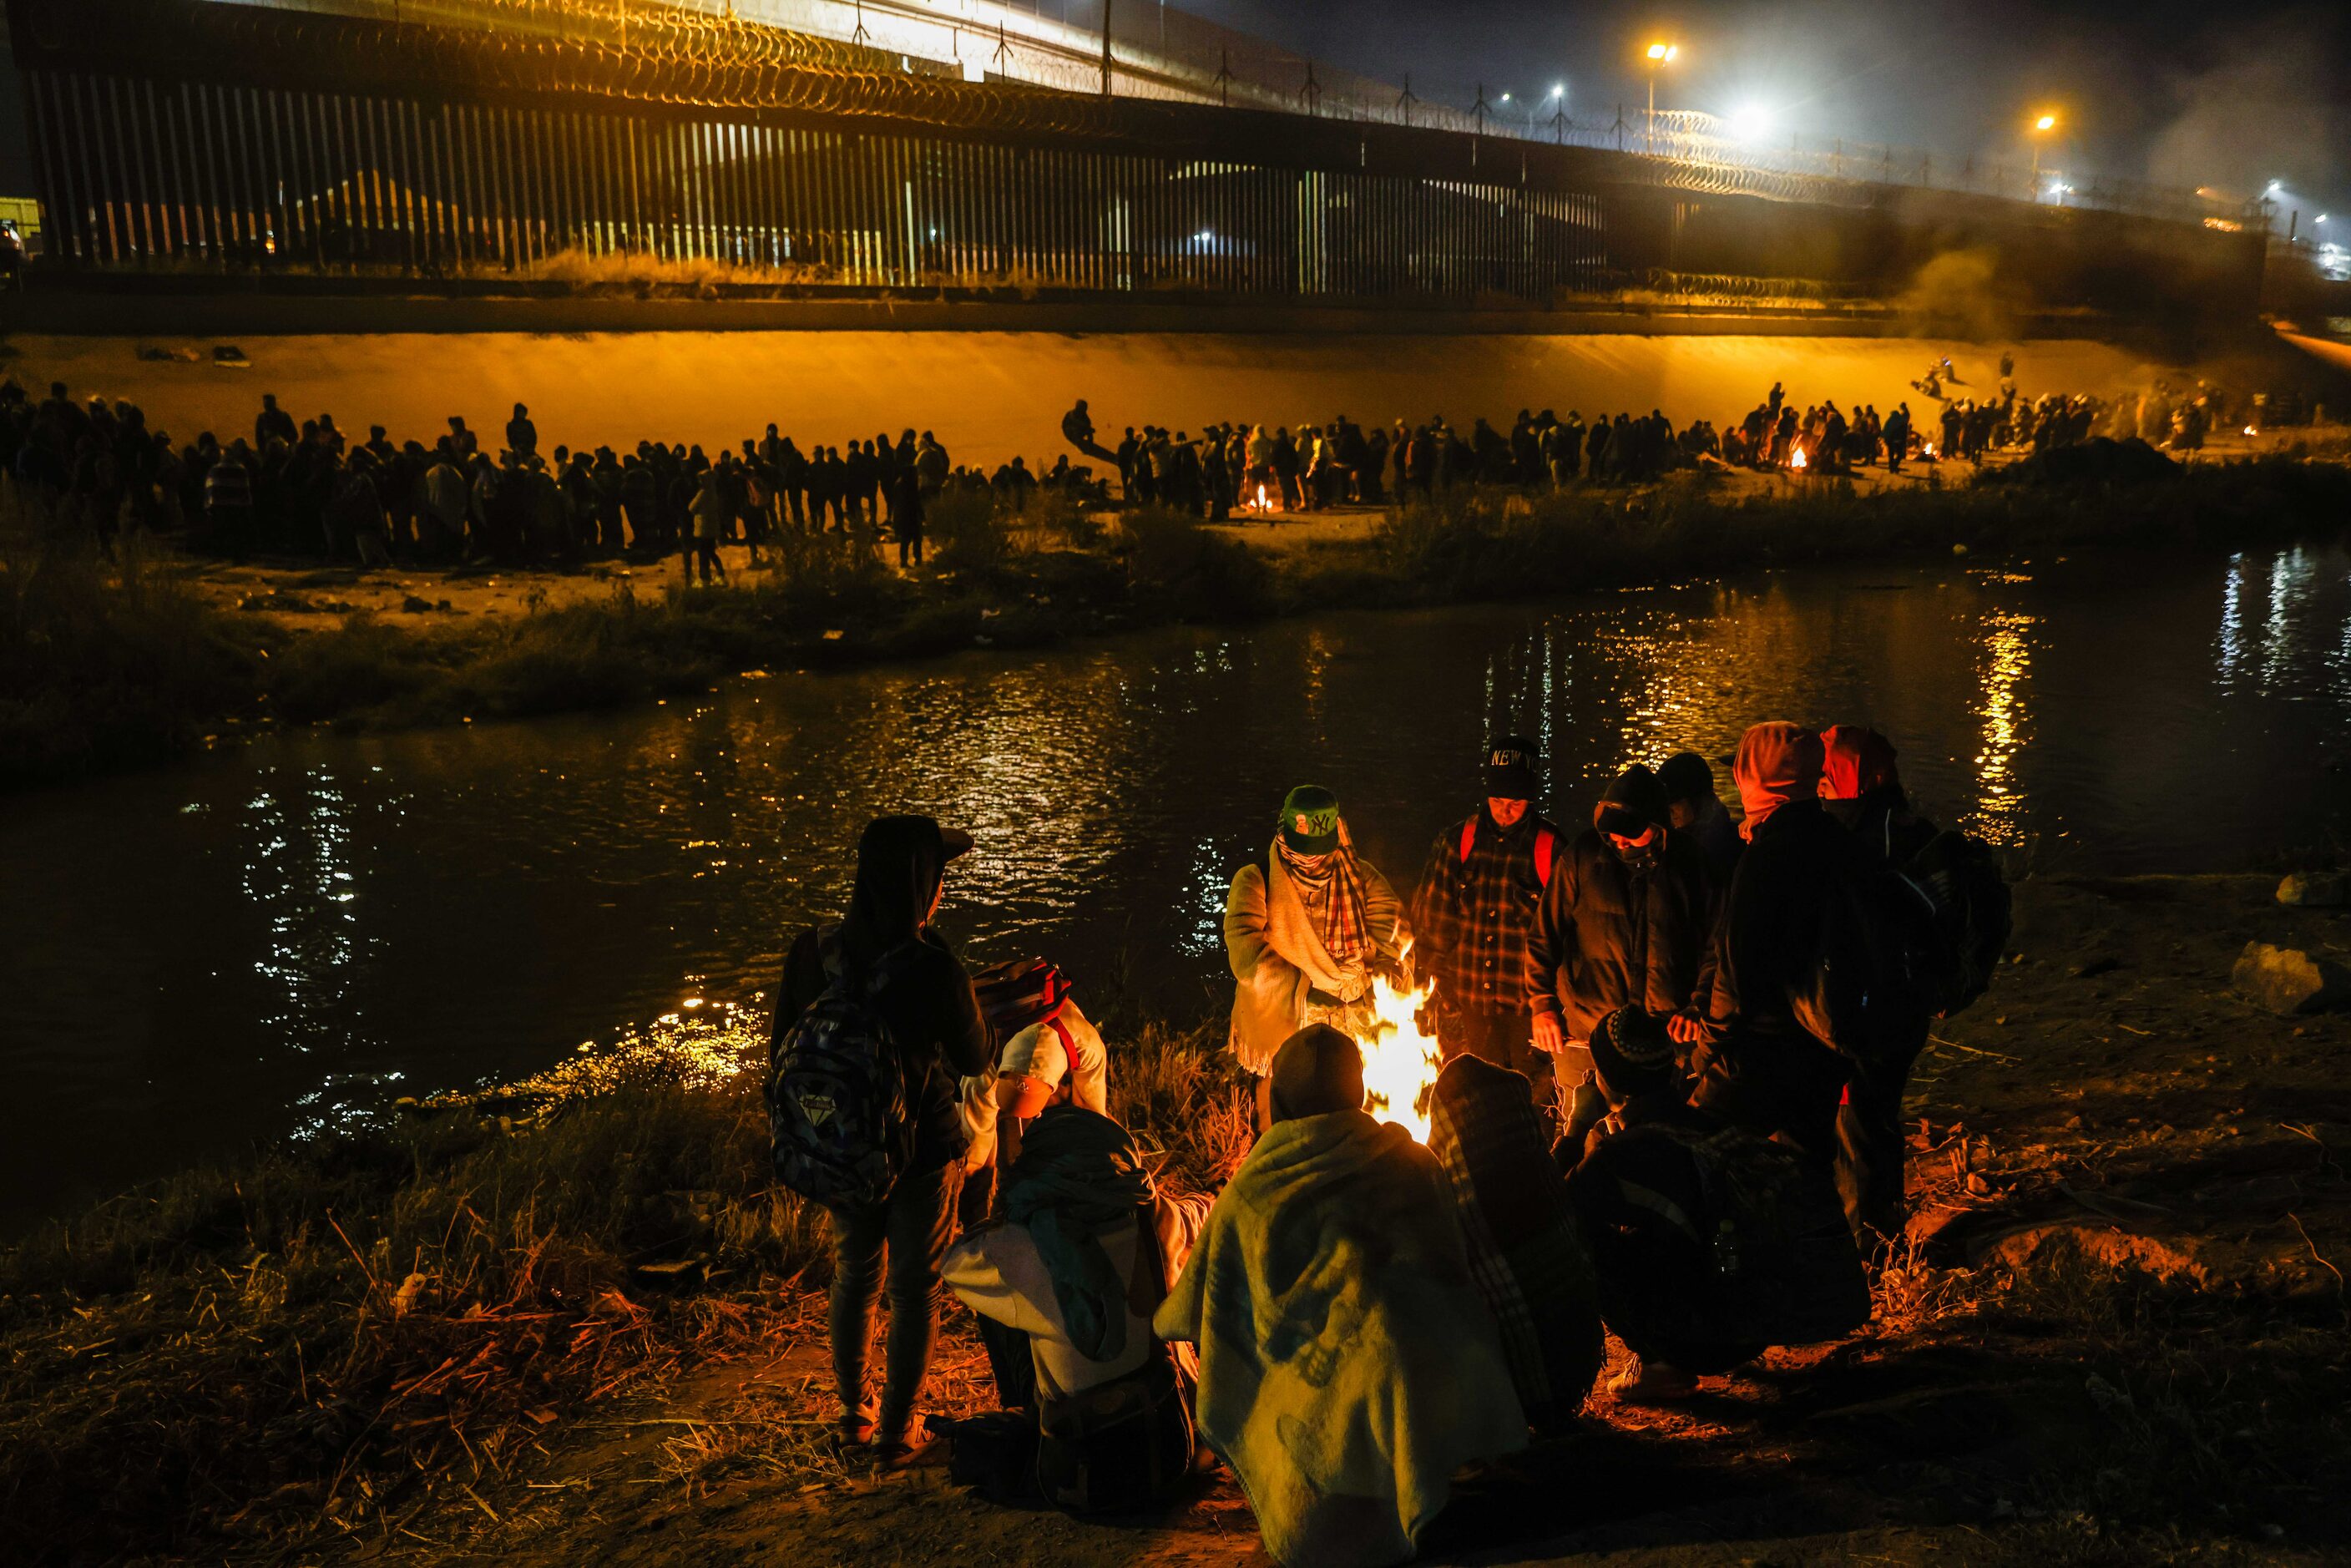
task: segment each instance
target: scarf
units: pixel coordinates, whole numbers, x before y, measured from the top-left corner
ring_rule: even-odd
[[[1273,848],[1297,893],[1315,933],[1333,964],[1341,967],[1364,958],[1374,948],[1368,923],[1365,888],[1349,831],[1342,819],[1339,848],[1321,855],[1302,855],[1293,852],[1277,834]]]
[[[1754,725],[1744,733],[1735,755],[1733,772],[1746,814],[1740,829],[1742,837],[1750,839],[1778,808],[1793,800],[1816,800],[1824,753],[1819,735],[1784,720]]]
[[[1114,1360],[1127,1343],[1127,1290],[1101,1241],[1103,1235],[1135,1219],[1138,1208],[1155,1198],[1155,1188],[1129,1132],[1109,1117],[1074,1105],[1049,1108],[1029,1129],[1008,1176],[1003,1197],[1004,1218],[1027,1229],[1047,1271],[1072,1347],[1092,1361]],[[1137,1245],[1157,1245],[1155,1232],[1140,1230]]]

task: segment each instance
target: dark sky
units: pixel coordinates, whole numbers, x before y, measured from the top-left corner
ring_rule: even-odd
[[[1767,105],[1785,131],[1923,147],[1939,156],[2018,156],[2028,111],[2048,104],[2063,110],[2071,144],[2048,155],[2088,172],[2253,193],[2281,179],[2307,222],[2330,195],[2346,207],[2339,225],[2351,228],[2351,5],[2257,0],[1663,0],[1652,5],[1620,0],[1185,0],[1186,9],[1390,82],[1410,70],[1416,95],[1468,105],[1482,79],[1490,100],[1507,89],[1521,102],[1565,81],[1573,117],[1612,120],[1619,100],[1632,116],[1643,101],[1639,47],[1655,35],[1677,38],[1683,53],[1660,78],[1658,106],[1730,113],[1747,104]]]

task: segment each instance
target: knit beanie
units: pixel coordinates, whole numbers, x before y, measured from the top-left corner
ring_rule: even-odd
[[[1624,770],[1606,789],[1593,812],[1594,826],[1602,832],[1636,840],[1654,828],[1668,823],[1669,810],[1664,789],[1648,768],[1636,764]]]

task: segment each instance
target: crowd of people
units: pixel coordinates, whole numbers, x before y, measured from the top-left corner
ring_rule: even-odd
[[[1649,482],[1678,467],[1729,466],[1829,474],[2065,446],[2104,433],[2193,450],[2228,413],[2225,393],[2203,384],[2184,394],[2159,382],[2135,398],[2020,397],[2005,360],[1997,396],[1959,397],[1945,364],[1914,383],[1936,411],[1916,419],[1907,400],[1881,416],[1874,403],[1795,405],[1779,383],[1741,419],[1721,430],[1704,419],[1678,428],[1665,413],[1520,412],[1506,432],[1478,417],[1465,434],[1442,417],[1364,427],[1343,413],[1322,424],[1207,423],[1200,432],[1129,426],[1114,445],[1101,445],[1082,399],[1062,420],[1063,437],[1105,476],[1061,453],[1049,469],[1017,455],[991,470],[958,465],[931,430],[802,445],[773,423],[729,447],[640,440],[632,450],[544,444],[526,405],[516,404],[499,439],[454,414],[432,439],[395,439],[379,423],[356,439],[327,412],[298,420],[266,393],[250,431],[177,442],[128,400],[75,399],[60,382],[37,402],[12,379],[0,382],[0,460],[24,508],[57,536],[109,551],[123,528],[177,535],[199,549],[241,560],[260,553],[354,564],[563,566],[598,556],[681,557],[687,575],[706,582],[724,573],[720,544],[747,544],[753,566],[785,530],[831,530],[896,544],[901,566],[925,559],[928,507],[944,493],[986,496],[991,507],[1017,515],[1044,493],[1080,507],[1108,507],[1113,471],[1124,505],[1162,507],[1214,521],[1405,502],[1468,485],[1536,490]]]
[[[1129,426],[1114,445],[1100,445],[1083,399],[1063,419],[1063,434],[1081,451],[1114,465],[1127,502],[1166,506],[1219,521],[1237,516],[1314,512],[1335,505],[1384,506],[1466,486],[1509,486],[1529,491],[1650,482],[1673,470],[1713,466],[1834,475],[1879,465],[1897,475],[1907,464],[1980,463],[1993,452],[2041,452],[2108,434],[2179,450],[2196,450],[2226,413],[2226,393],[2203,382],[2183,395],[2162,381],[2135,397],[2112,401],[2065,392],[2022,398],[2005,356],[1998,392],[1983,398],[1963,395],[1946,360],[1914,383],[1928,412],[1915,415],[1907,399],[1882,414],[1873,402],[1840,405],[1832,398],[1799,409],[1779,382],[1742,417],[1723,429],[1702,418],[1679,428],[1661,411],[1602,413],[1587,423],[1580,411],[1520,410],[1506,432],[1479,416],[1466,434],[1440,415],[1367,429],[1344,414],[1296,427],[1239,422],[1208,423],[1198,435],[1157,425]]]
[[[1542,758],[1522,736],[1487,745],[1476,809],[1437,832],[1408,895],[1359,853],[1339,800],[1313,785],[1288,792],[1261,853],[1233,875],[1222,922],[1235,990],[1227,1044],[1256,1087],[1254,1145],[1217,1191],[1172,1191],[1110,1111],[1116,1055],[1046,959],[968,973],[932,921],[969,836],[925,817],[880,818],[864,831],[845,918],[802,931],[785,964],[766,1088],[778,1177],[830,1213],[836,1255],[830,1316],[842,1452],[910,1464],[938,1437],[920,1409],[944,1286],[977,1315],[1003,1408],[946,1427],[954,1474],[991,1497],[1114,1512],[1167,1499],[1208,1449],[1238,1476],[1278,1563],[1327,1568],[1405,1562],[1463,1463],[1513,1451],[1574,1417],[1605,1365],[1604,1325],[1634,1354],[1610,1385],[1619,1402],[1669,1403],[1774,1345],[1840,1339],[1868,1319],[1868,1270],[1904,1233],[1903,1088],[1931,1022],[1980,995],[2008,938],[2007,892],[1984,846],[1914,811],[1886,737],[1863,726],[1750,727],[1734,755],[1735,817],[1697,752],[1625,768],[1573,831],[1543,814]],[[1437,1043],[1423,1146],[1365,1091],[1365,1052],[1383,1040],[1375,981],[1419,998]],[[890,1319],[877,1404],[865,1368],[885,1256]]]
[[[1025,511],[1040,491],[1068,495],[1081,504],[1106,498],[1090,473],[1062,457],[1040,473],[1018,455],[990,472],[956,464],[929,430],[801,447],[773,423],[733,449],[640,440],[632,451],[544,444],[527,405],[515,404],[499,443],[453,414],[434,439],[394,442],[380,423],[355,440],[327,412],[300,421],[265,393],[250,434],[203,432],[185,444],[150,424],[138,404],[97,396],[78,402],[59,382],[37,402],[11,379],[0,383],[0,462],[37,526],[109,552],[124,527],[182,537],[198,549],[241,560],[258,554],[362,565],[564,565],[597,556],[678,554],[705,581],[723,572],[717,545],[747,543],[754,563],[784,529],[855,533],[896,542],[902,565],[924,559],[928,504],[946,492],[985,494],[1006,511]]]

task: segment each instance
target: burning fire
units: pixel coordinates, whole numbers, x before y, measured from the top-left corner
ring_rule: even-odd
[[[1403,1126],[1416,1141],[1426,1143],[1430,1128],[1430,1095],[1442,1061],[1437,1037],[1422,1030],[1416,1016],[1433,997],[1434,983],[1415,990],[1400,989],[1384,977],[1374,977],[1369,995],[1375,1017],[1367,1039],[1361,1039],[1367,1110],[1378,1119]]]
[[[2248,437],[2255,437],[2258,434],[2256,427],[2249,424],[2243,428],[2242,434]]]
[[[1808,465],[1807,456],[1803,448],[1800,446],[1792,448],[1789,465],[1792,469],[1799,471],[1805,469]]]

